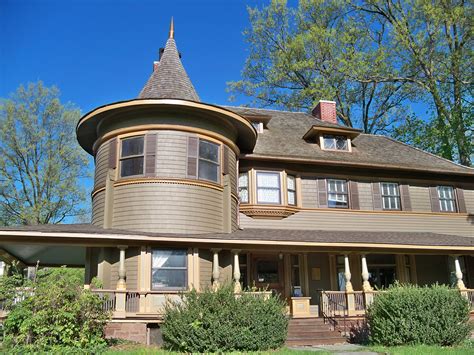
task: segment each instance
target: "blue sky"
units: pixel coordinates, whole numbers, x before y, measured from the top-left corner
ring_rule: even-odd
[[[164,46],[168,33],[170,18],[174,15],[175,25],[175,36],[178,47],[183,56],[183,63],[203,102],[222,104],[228,103],[229,94],[225,92],[226,82],[239,79],[247,53],[242,31],[248,26],[247,6],[263,5],[268,1],[210,0],[201,1],[103,0],[0,0],[0,97],[5,97],[22,83],[41,80],[47,85],[56,85],[61,89],[62,100],[75,103],[84,113],[98,106],[108,103],[136,97],[151,73],[153,60],[157,59],[158,49]]]

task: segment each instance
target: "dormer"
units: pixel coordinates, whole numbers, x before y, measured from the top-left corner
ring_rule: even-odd
[[[329,151],[348,152],[352,152],[352,140],[360,134],[360,130],[340,125],[337,122],[336,107],[336,103],[332,101],[321,100],[312,111],[312,115],[321,122],[314,125],[307,131],[302,138],[308,142],[318,144],[322,150]]]
[[[250,121],[252,125],[259,134],[263,133],[263,131],[269,128],[267,126],[271,119],[271,115],[257,114],[249,114],[242,116],[244,117],[249,121]]]

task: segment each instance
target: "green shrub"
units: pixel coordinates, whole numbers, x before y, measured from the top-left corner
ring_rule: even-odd
[[[278,348],[282,346],[286,339],[288,320],[285,314],[285,303],[275,295],[267,299],[244,292],[241,296],[236,296],[231,285],[225,285],[215,292],[209,290],[199,293],[195,291],[182,295],[180,301],[168,302],[165,307],[165,313],[162,331],[164,346],[171,350],[190,353],[191,352],[259,351]]]
[[[447,346],[461,343],[470,333],[468,322],[469,318],[469,302],[462,296],[458,290],[445,286],[435,285],[427,287],[393,285],[386,293],[378,295],[368,310],[367,320],[370,332],[369,341],[373,344],[389,346],[421,344]]]
[[[104,328],[110,315],[102,310],[102,302],[98,296],[83,288],[83,270],[78,270],[62,268],[52,268],[38,271],[35,282],[24,284],[30,291],[25,299],[13,306],[4,323],[5,336],[3,345],[12,350],[19,349],[35,349],[35,351],[55,351],[60,348],[64,350],[69,349],[95,349],[105,347]]]

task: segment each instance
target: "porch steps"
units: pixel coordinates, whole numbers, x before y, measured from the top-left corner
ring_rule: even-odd
[[[287,346],[310,346],[347,343],[347,339],[342,336],[340,332],[336,330],[332,330],[328,324],[325,324],[322,318],[300,318],[296,319],[290,319],[288,329],[288,335],[286,343]]]

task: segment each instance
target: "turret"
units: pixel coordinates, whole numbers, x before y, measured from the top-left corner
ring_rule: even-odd
[[[95,177],[92,195],[93,215],[92,224],[103,227],[152,232],[197,234],[202,233],[231,232],[237,229],[238,200],[237,185],[237,160],[240,152],[251,152],[256,142],[256,131],[245,118],[223,108],[201,102],[181,62],[174,38],[174,27],[172,22],[169,37],[159,62],[154,64],[154,70],[137,99],[109,104],[98,108],[83,116],[77,126],[78,141],[84,149],[95,157]]]

